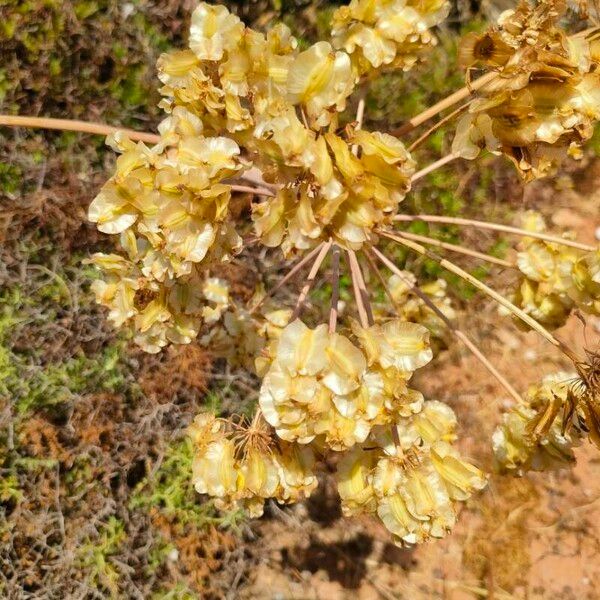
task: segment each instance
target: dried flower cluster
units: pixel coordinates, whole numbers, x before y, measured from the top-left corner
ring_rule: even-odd
[[[352,0],[349,5],[338,8],[334,14],[332,22],[332,37],[334,47],[345,50],[351,57],[354,69],[361,74],[372,74],[383,67],[407,70],[414,66],[423,50],[437,43],[431,28],[441,23],[449,15],[450,3],[445,0],[434,0],[423,2],[408,0]]]
[[[317,478],[314,471],[315,463],[314,453],[310,447],[278,442],[274,446],[267,432],[256,426],[247,428],[217,419],[211,414],[203,413],[198,415],[189,429],[189,435],[194,446],[195,454],[192,477],[197,492],[215,497],[217,507],[226,509],[245,508],[253,518],[262,515],[265,500],[271,498],[283,503],[295,502],[309,495],[317,487]]]
[[[600,251],[583,252],[574,248],[543,240],[525,237],[520,245],[517,257],[517,264],[522,276],[512,297],[513,302],[545,326],[552,329],[564,325],[570,313],[575,309],[598,316],[600,312]],[[524,218],[524,228],[531,231],[542,232],[546,229],[544,221],[539,214],[529,214]]]
[[[457,504],[485,486],[486,477],[454,449],[456,417],[448,405],[428,400],[409,386],[412,374],[433,360],[430,338],[454,335],[518,402],[493,437],[498,465],[515,473],[572,461],[572,449],[586,435],[599,440],[600,359],[576,360],[575,353],[546,329],[560,326],[574,309],[600,315],[600,253],[597,248],[548,234],[538,216],[529,215],[523,228],[507,228],[522,239],[515,263],[404,230],[397,224],[415,218],[399,211],[415,180],[456,156],[445,157],[421,170],[401,140],[387,133],[363,130],[364,86],[384,69],[409,69],[435,40],[432,30],[448,13],[447,1],[354,0],[334,13],[331,42],[321,40],[302,51],[287,27],[279,23],[264,33],[250,29],[224,7],[200,3],[193,13],[188,48],[162,55],[158,67],[166,117],[159,127],[160,141],[150,147],[117,134],[108,141],[119,155],[115,173],[89,207],[89,216],[102,232],[119,237],[120,254],[96,254],[90,259],[105,275],[92,286],[114,325],[132,327],[136,343],[149,352],[157,352],[170,343],[198,342],[232,367],[250,370],[261,380],[257,412],[250,423],[201,414],[189,429],[194,448],[193,480],[198,492],[214,497],[221,508],[242,508],[257,517],[269,498],[286,504],[306,498],[315,488],[318,460],[337,461],[337,480],[344,514],[376,514],[400,546],[443,536],[455,523]],[[458,94],[475,96],[463,108],[454,144],[457,155],[472,159],[484,148],[510,156],[526,179],[548,174],[559,156],[577,153],[599,115],[598,46],[588,34],[568,36],[557,23],[563,8],[547,0],[503,13],[497,28],[465,38],[460,54],[467,65],[489,71],[486,82]],[[524,400],[460,328],[443,279],[423,284],[384,253],[391,243],[430,259],[483,292],[569,357],[578,373],[579,388],[553,378],[532,389]],[[297,261],[277,284],[266,291],[260,283],[249,301],[236,296],[222,266],[234,258],[256,272],[254,261],[266,259],[268,266],[283,258]],[[522,279],[509,299],[427,248],[428,244],[518,270]],[[322,272],[327,272],[331,300],[328,320],[312,314],[310,327],[300,317]],[[280,290],[305,268],[310,269],[293,304]],[[353,303],[339,302],[343,274],[352,279]],[[436,113],[430,109],[409,124],[412,128]],[[440,215],[419,215],[419,219],[452,223]],[[497,226],[467,219],[466,225]]]
[[[325,445],[333,450],[343,450],[365,441],[374,425],[394,423],[400,416],[406,416],[421,410],[423,400],[421,394],[407,387],[407,382],[414,371],[428,363],[432,358],[428,331],[421,325],[394,320],[365,329],[354,325],[360,348],[343,335],[329,332],[324,324],[312,330],[297,319],[284,329],[279,340],[273,361],[264,378],[260,393],[259,405],[267,422],[274,427],[278,436],[284,440],[308,443],[320,437]]]
[[[442,339],[447,337],[447,328],[441,317],[440,312],[447,319],[454,320],[457,313],[452,305],[452,300],[447,294],[447,282],[443,279],[438,279],[421,285],[420,289],[430,300],[439,312],[437,313],[421,298],[415,295],[412,291],[417,284],[417,277],[411,271],[403,271],[399,274],[392,274],[387,283],[394,305],[393,309],[401,319],[409,322],[418,323],[426,327],[433,337]]]
[[[455,438],[456,418],[451,408],[440,402],[426,402],[420,393],[406,386],[412,372],[428,363],[432,357],[427,329],[419,325],[396,320],[364,329],[355,324],[355,334],[360,347],[338,333],[330,333],[324,324],[312,330],[296,319],[281,332],[271,364],[261,387],[259,405],[264,419],[248,427],[236,426],[227,437],[223,423],[210,415],[200,415],[190,429],[195,452],[193,480],[198,491],[216,497],[221,507],[242,506],[254,515],[261,515],[265,498],[273,498],[281,502],[295,501],[310,494],[315,487],[314,457],[330,451],[342,453],[337,476],[343,511],[347,516],[363,512],[376,513],[400,546],[442,536],[452,528],[456,519],[456,502],[466,500],[472,492],[485,487],[486,479],[478,469],[465,461],[451,445]],[[274,428],[269,435],[267,423]]]
[[[600,448],[600,403],[598,397],[592,393],[586,382],[575,373],[569,374],[560,372],[546,377],[538,384],[531,386],[523,402],[504,415],[503,422],[496,430],[493,436],[493,448],[498,470],[520,474],[530,470],[543,471],[562,468],[567,464],[575,462],[574,448],[581,444],[587,436]]]
[[[566,7],[566,3],[542,0],[534,5],[523,2],[516,8],[503,12],[498,20],[498,26],[481,35],[469,34],[462,41],[460,56],[464,66],[481,68],[487,73],[495,73],[494,77],[478,90],[476,99],[468,106],[468,113],[459,120],[453,150],[466,158],[475,158],[482,148],[508,156],[526,180],[554,173],[560,160],[566,156],[581,157],[581,145],[592,136],[594,125],[600,117],[600,57],[598,41],[590,41],[584,36],[568,37],[558,24]]]
[[[481,471],[464,460],[451,444],[455,439],[456,418],[450,407],[441,402],[429,401],[424,403],[421,411],[396,423],[392,428],[375,428],[366,442],[347,453],[340,462],[337,475],[343,513],[348,516],[364,513],[376,513],[398,545],[419,543],[431,538],[442,538],[456,522],[456,502],[465,500],[476,490],[482,489],[487,483]]]
[[[292,155],[281,156],[287,167],[292,160],[298,164],[293,168],[285,168],[284,178],[273,178],[282,186],[276,197],[257,206],[254,216],[255,229],[262,242],[269,247],[282,247],[285,254],[292,248],[303,250],[311,247],[317,242],[332,238],[343,247],[358,250],[371,236],[374,228],[390,223],[410,187],[410,177],[414,171],[414,162],[400,141],[389,134],[348,129],[346,139],[331,132],[318,137],[309,136],[301,146],[303,150],[299,159],[294,159]],[[271,141],[294,138],[294,131],[287,131],[285,127],[280,137],[271,132]],[[360,158],[352,152],[352,144],[359,150]]]

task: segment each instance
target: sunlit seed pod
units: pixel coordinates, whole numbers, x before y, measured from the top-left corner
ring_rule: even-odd
[[[200,60],[217,61],[222,59],[225,51],[233,49],[239,41],[244,31],[244,26],[238,17],[230,13],[225,6],[217,5],[210,5],[202,2],[193,10],[190,31],[190,47]]]
[[[413,419],[415,427],[421,439],[428,445],[432,445],[439,441],[448,442],[452,442],[456,437],[455,431],[457,426],[457,420],[453,410],[447,404],[437,401],[428,401],[424,403],[423,410],[415,415]]]
[[[334,13],[332,21],[332,36],[335,47],[342,48],[351,55],[355,71],[361,75],[373,76],[376,70],[389,65],[406,70],[415,64],[421,52],[426,48],[435,45],[436,41],[430,29],[444,20],[449,12],[449,3],[442,1],[414,4],[408,4],[402,1],[378,0],[354,0],[347,6],[342,6]]]
[[[337,111],[343,110],[347,98],[353,90],[355,83],[355,77],[352,72],[350,58],[346,53],[334,51],[329,43],[323,41],[313,45],[307,50],[298,54],[290,66],[287,79],[288,101],[293,104],[299,104],[305,108],[309,120],[319,127],[328,125],[331,119],[330,109]]]
[[[398,320],[392,320],[381,327],[382,338],[380,348],[381,353],[379,361],[383,368],[392,367],[405,372],[411,372],[427,364],[432,359],[433,355],[429,342],[429,333],[426,328],[418,324],[409,323]]]
[[[585,432],[580,423],[580,391],[575,384],[577,380],[576,374],[557,373],[543,379],[541,383],[532,385],[528,391],[524,403],[516,406],[504,415],[502,423],[494,432],[492,442],[497,469],[504,472],[510,472],[520,475],[529,470],[540,471],[564,468],[575,461],[573,449],[579,444]]]
[[[486,477],[479,469],[462,459],[459,453],[455,450],[446,442],[440,441],[434,443],[431,449],[431,458],[433,466],[443,481],[448,494],[451,499],[463,501],[467,499],[474,491],[483,489],[487,483]]]
[[[376,455],[372,452],[362,450],[360,447],[356,446],[343,456],[338,464],[336,475],[338,492],[340,496],[343,515],[348,516],[364,513],[374,513],[377,505],[372,484],[372,472],[374,468]]]
[[[284,329],[280,337],[277,350],[277,362],[290,376],[301,375],[313,376],[325,369],[328,363],[325,351],[327,344],[328,337],[326,325],[322,324],[312,331],[302,321],[296,319]]]

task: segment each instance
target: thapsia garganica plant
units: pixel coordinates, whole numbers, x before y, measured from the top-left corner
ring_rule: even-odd
[[[499,468],[514,472],[555,467],[573,460],[573,448],[586,436],[600,446],[600,359],[590,352],[583,360],[549,331],[561,325],[574,309],[600,315],[600,250],[569,238],[549,235],[538,215],[528,215],[523,228],[435,215],[403,215],[402,203],[417,178],[456,158],[475,159],[483,149],[509,157],[525,180],[551,175],[563,157],[577,157],[600,116],[600,45],[595,28],[569,36],[559,25],[564,7],[554,0],[525,3],[503,13],[487,33],[467,35],[460,47],[461,63],[480,74],[468,87],[410,121],[413,127],[460,101],[452,153],[420,171],[405,144],[392,134],[362,129],[363,90],[380,72],[415,67],[421,53],[436,42],[432,29],[448,15],[446,0],[354,0],[334,13],[330,41],[319,42],[302,51],[286,26],[280,23],[263,33],[248,28],[223,6],[200,3],[193,13],[188,48],[161,56],[158,66],[166,118],[159,127],[160,142],[149,146],[116,132],[108,141],[119,154],[115,173],[89,207],[89,217],[102,232],[119,236],[119,254],[95,254],[92,260],[105,274],[94,286],[98,301],[110,308],[109,319],[117,326],[132,326],[137,344],[150,353],[198,338],[213,354],[255,371],[262,381],[256,414],[251,422],[221,420],[210,414],[199,414],[189,431],[196,452],[192,475],[197,491],[215,497],[220,507],[242,507],[258,517],[268,497],[288,504],[308,496],[317,486],[316,458],[339,452],[337,479],[344,514],[377,514],[399,545],[445,536],[456,520],[455,505],[486,485],[486,476],[454,449],[456,418],[451,408],[408,387],[412,373],[431,361],[430,332],[448,326],[517,401],[494,435],[493,445]],[[383,250],[392,242],[430,259],[483,291],[523,325],[537,332],[573,360],[574,373],[545,378],[522,398],[456,325],[442,286],[423,291],[413,273],[399,269]],[[232,297],[228,281],[219,277],[221,264],[236,256],[243,262],[247,245],[270,247],[281,258],[298,260],[273,290],[258,291],[248,305]],[[401,225],[414,219],[493,229],[521,235],[516,264],[408,232]],[[504,296],[437,253],[440,247],[519,270],[519,287]],[[305,301],[328,254],[331,258],[331,306],[327,320],[311,329],[300,318]],[[341,253],[353,284],[356,318],[338,317]],[[390,311],[374,315],[364,277],[364,268],[371,269],[389,295]],[[304,268],[310,269],[294,307],[276,293]],[[231,209],[232,192],[252,194],[252,224]],[[340,118],[354,92],[359,97],[356,117],[343,127]]]

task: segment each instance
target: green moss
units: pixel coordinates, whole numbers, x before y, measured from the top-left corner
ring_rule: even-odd
[[[77,18],[83,20],[93,15],[99,11],[98,3],[93,0],[81,0],[78,2],[76,2],[73,9]]]
[[[23,499],[23,493],[20,488],[18,477],[14,474],[11,474],[0,477],[0,501],[4,502],[15,501],[19,501]]]
[[[52,364],[37,370],[28,377],[26,363],[17,356],[12,355],[13,372],[18,372],[17,381],[8,386],[17,410],[21,414],[26,414],[32,411],[43,409],[73,400],[78,393],[97,393],[101,391],[113,392],[122,388],[124,383],[123,373],[116,367],[119,359],[121,349],[117,347],[109,347],[105,352],[91,357],[76,357],[57,364]]]
[[[52,276],[47,282],[33,293],[24,293],[19,286],[13,286],[0,293],[0,315],[0,396],[10,398],[18,414],[24,415],[32,411],[43,409],[70,401],[78,394],[95,393],[99,391],[116,392],[125,388],[126,371],[120,361],[124,346],[120,343],[107,347],[95,355],[67,357],[62,361],[46,364],[38,362],[37,356],[43,355],[43,348],[17,349],[12,348],[12,335],[16,328],[35,321],[52,323],[59,307],[72,303],[71,293],[64,277],[40,266]]]
[[[143,105],[147,101],[148,93],[147,83],[144,79],[147,72],[147,67],[143,65],[129,67],[126,71],[123,78],[113,83],[110,90],[111,95],[120,102],[129,107],[135,107]]]
[[[88,582],[91,586],[105,590],[109,593],[111,598],[119,598],[119,585],[120,574],[116,563],[112,561],[112,557],[118,553],[121,546],[127,538],[124,523],[112,515],[101,528],[97,537],[86,539],[77,552],[76,562],[88,572]]]
[[[22,173],[21,168],[17,165],[1,162],[0,165],[0,191],[6,194],[11,195],[16,193],[21,185],[22,177]],[[0,90],[2,85],[2,75],[0,71]]]
[[[146,571],[147,575],[154,575],[168,559],[170,554],[176,551],[176,547],[171,543],[167,542],[159,535],[154,545],[150,549],[148,555]]]
[[[155,508],[171,519],[182,525],[190,523],[198,527],[203,527],[210,524],[233,527],[238,525],[243,516],[242,511],[234,511],[218,516],[211,502],[201,502],[195,490],[191,481],[193,454],[191,441],[187,438],[183,441],[179,442],[168,448],[164,459],[156,473],[140,482],[130,500],[130,508]]]

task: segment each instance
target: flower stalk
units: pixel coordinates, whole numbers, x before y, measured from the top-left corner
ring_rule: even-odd
[[[352,250],[348,250],[347,255],[350,268],[354,294],[356,301],[360,322],[363,327],[368,327],[374,324],[374,320],[368,293],[357,257],[356,252]]]
[[[557,244],[574,248],[588,252],[592,252],[598,249],[594,246],[537,231],[531,231],[507,225],[492,222],[440,215],[430,215],[422,214],[416,215],[398,214],[393,219],[394,221],[405,222],[419,221],[472,227],[490,230],[512,234],[519,236],[538,239]]]
[[[456,159],[459,158],[459,154],[450,153],[429,165],[418,171],[411,177],[411,182],[415,183],[414,182],[424,177],[430,173],[446,165]]]
[[[405,238],[400,234],[396,235],[383,231],[379,231],[381,235],[406,247],[421,255],[433,260],[449,271],[457,275],[494,300],[521,320],[553,345],[559,349],[573,361],[577,361],[577,355],[563,342],[558,339],[537,321],[516,306],[501,294],[494,290],[472,275],[448,260],[438,256],[421,245]]]
[[[389,259],[375,247],[373,245],[370,249],[385,266],[402,279],[405,284],[441,319],[448,329],[473,355],[485,368],[502,386],[509,394],[510,396],[518,402],[522,401],[521,395],[517,391],[510,383],[493,365],[490,361],[470,338],[451,321],[431,300],[420,288],[407,279],[399,268]],[[367,250],[365,254],[370,264],[372,269],[378,277],[384,288],[391,302],[395,305],[395,301],[391,293],[373,259]]]
[[[446,242],[430,237],[412,233],[413,232],[402,231],[401,234],[404,238],[434,246],[450,251],[488,262],[506,268],[516,268],[515,264],[509,261],[487,254],[458,245]]]
[[[331,302],[329,320],[329,333],[335,333],[337,324],[339,306],[340,268],[340,247],[335,243],[332,248],[332,263],[331,286]]]
[[[298,318],[298,317],[306,299],[314,283],[321,266],[323,263],[332,246],[333,242],[334,241],[330,240],[323,244],[311,268],[305,283],[300,293],[294,310],[290,319],[290,322]]]

